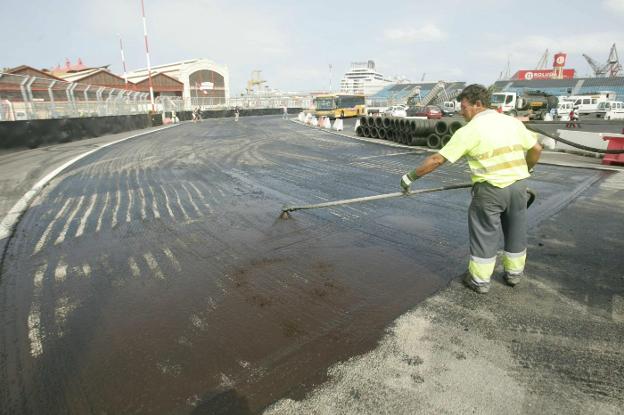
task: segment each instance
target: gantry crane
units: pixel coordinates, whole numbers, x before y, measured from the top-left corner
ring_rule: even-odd
[[[536,67],[534,68],[537,70],[547,69],[548,65],[549,51],[547,48],[544,53],[541,57]]]
[[[583,54],[583,56],[592,68],[596,77],[613,77],[618,76],[619,71],[622,69],[622,65],[620,64],[616,48],[616,44],[614,43],[611,48],[606,64],[602,65],[597,62],[586,54]]]

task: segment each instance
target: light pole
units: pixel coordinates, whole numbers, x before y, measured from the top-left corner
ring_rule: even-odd
[[[123,46],[122,39],[120,34],[118,34],[119,38],[119,42],[121,55],[121,57],[125,84],[126,90],[128,86],[127,72],[125,59]]]
[[[155,111],[154,98],[153,86],[152,82],[151,69],[150,57],[149,52],[148,39],[146,21],[144,5],[144,0],[141,0],[142,18],[143,22],[144,36],[146,56],[148,75],[148,79],[150,96],[150,100],[152,108],[152,111]]]

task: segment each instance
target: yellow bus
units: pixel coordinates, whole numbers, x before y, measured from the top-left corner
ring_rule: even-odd
[[[337,94],[328,94],[326,95],[320,95],[314,98],[313,102],[316,116],[327,116],[331,118],[339,118],[354,117],[366,114],[365,95]]]

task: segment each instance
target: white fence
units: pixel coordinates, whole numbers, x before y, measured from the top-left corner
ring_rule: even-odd
[[[0,73],[0,121],[7,121],[41,119],[125,115],[147,113],[153,109],[147,92],[67,82],[46,78]],[[294,108],[310,108],[313,99],[309,96],[294,96],[253,95],[226,99],[222,98],[186,98],[162,95],[156,98],[153,110],[159,112],[191,110],[198,107],[203,110],[231,108],[235,107],[252,109],[289,107]]]

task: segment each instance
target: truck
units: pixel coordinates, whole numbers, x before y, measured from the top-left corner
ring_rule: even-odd
[[[553,109],[557,109],[558,99],[556,96],[540,91],[526,91],[522,93],[512,92],[496,92],[491,95],[491,99],[490,108],[497,110],[509,115],[516,116],[527,116],[532,120],[543,120],[545,114],[549,113]]]

